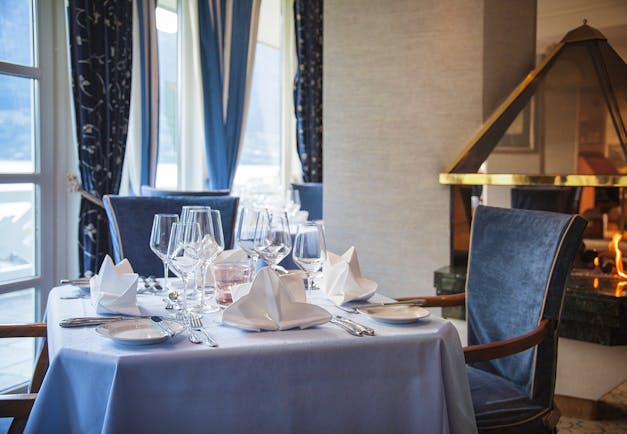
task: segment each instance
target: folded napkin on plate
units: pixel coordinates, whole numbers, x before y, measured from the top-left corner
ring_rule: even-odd
[[[90,284],[91,300],[98,314],[120,314],[137,316],[142,314],[137,305],[137,292],[138,274],[134,273],[129,261],[125,259],[115,266],[112,260],[107,254],[98,273],[90,279]]]
[[[223,312],[223,323],[247,330],[257,331],[264,330],[285,330],[298,327],[305,328],[326,323],[331,319],[331,315],[324,309],[316,305],[304,303],[305,295],[302,276],[295,273],[280,276],[268,266],[259,270],[252,284],[241,285],[233,291],[236,301]]]
[[[240,249],[231,249],[229,250],[225,250],[218,255],[214,261],[213,264],[224,262],[248,262],[248,257],[246,252]],[[205,278],[205,287],[210,286],[214,286],[214,278],[212,269],[208,266]],[[203,283],[200,279],[202,275],[200,273],[196,273],[196,283],[198,287],[202,287]]]
[[[361,277],[361,272],[355,247],[351,246],[341,257],[329,251],[323,269],[323,277],[320,283],[320,287],[327,297],[337,304],[340,304],[352,301],[365,300],[369,298],[376,292],[377,286],[376,282]]]

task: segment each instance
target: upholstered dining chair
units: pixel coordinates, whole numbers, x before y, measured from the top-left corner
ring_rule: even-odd
[[[47,325],[44,323],[36,323],[32,324],[22,324],[0,325],[0,338],[10,338],[37,337],[44,338],[35,366],[35,368],[27,393],[13,394],[0,394],[0,418],[13,418],[8,431],[9,434],[20,433],[24,430],[25,425],[42,383],[48,367],[48,354],[46,337],[47,335]]]
[[[510,433],[553,433],[560,415],[553,402],[556,372],[557,348],[557,333],[566,283],[587,222],[580,216],[541,211],[480,206],[476,209],[472,224],[470,249],[465,293],[448,296],[421,297],[427,306],[451,306],[466,303],[467,315],[468,345],[464,351],[477,425],[479,432]]]
[[[323,219],[323,183],[292,183],[292,189],[299,191],[299,193],[301,204],[301,210],[305,210],[309,212],[308,220],[319,220]]]
[[[140,190],[141,196],[159,197],[180,196],[225,196],[230,195],[231,191],[227,189],[219,190],[208,190],[204,191],[200,190],[194,191],[186,191],[166,190],[158,189],[145,185],[141,185]]]
[[[208,206],[215,210],[220,210],[225,244],[226,249],[232,248],[239,198],[235,196],[179,196],[157,197],[129,196],[106,195],[103,199],[105,209],[107,216],[112,245],[113,258],[116,263],[125,258],[129,260],[135,272],[141,275],[153,275],[160,276],[163,272],[163,265],[156,255],[152,253],[149,246],[153,217],[156,213],[165,213],[180,214],[182,207],[188,205]]]

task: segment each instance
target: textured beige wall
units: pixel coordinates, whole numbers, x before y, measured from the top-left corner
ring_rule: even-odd
[[[460,150],[481,123],[483,117],[484,89],[484,14],[487,3],[482,0],[390,0],[326,0],[324,6],[324,217],[329,248],[339,254],[353,244],[357,248],[364,276],[378,281],[380,292],[394,296],[433,293],[433,271],[449,263],[449,188],[438,184],[438,175]],[[493,77],[489,85],[498,85],[498,77]],[[517,1],[517,5],[524,3],[536,5],[534,1]],[[488,10],[489,23],[495,23],[494,18]]]

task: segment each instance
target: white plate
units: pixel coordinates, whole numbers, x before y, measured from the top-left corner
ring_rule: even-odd
[[[170,337],[156,323],[147,318],[138,318],[134,319],[128,319],[102,324],[95,329],[98,334],[111,339],[119,343],[130,345],[146,345],[160,343],[165,341]],[[181,333],[184,329],[183,325],[173,321],[165,320],[163,321],[177,334]]]
[[[390,323],[411,323],[427,317],[431,314],[430,311],[418,306],[408,305],[402,305],[389,305],[375,306],[358,309],[358,311],[380,321]]]

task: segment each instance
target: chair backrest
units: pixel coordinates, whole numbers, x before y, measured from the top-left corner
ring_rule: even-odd
[[[580,216],[541,211],[498,208],[481,206],[476,209],[472,225],[466,294],[469,345],[483,344],[515,337],[533,330],[543,318],[559,321],[565,286],[587,222]],[[535,347],[511,356],[479,363],[473,366],[503,377],[516,384],[528,392],[530,397],[546,405],[550,404],[553,396],[557,353],[557,329]]]
[[[135,272],[145,276],[152,275],[161,276],[163,272],[163,265],[156,255],[150,250],[149,243],[154,215],[158,213],[167,213],[180,214],[182,206],[189,205],[207,206],[220,211],[226,249],[232,248],[234,237],[234,230],[239,198],[234,196],[179,196],[157,197],[125,196],[107,195],[103,199],[108,220],[114,261],[118,262],[125,258],[129,260]]]
[[[309,212],[308,220],[319,220],[323,219],[323,183],[293,183],[292,186],[294,190],[298,190],[299,192],[301,204],[301,210],[305,210]]]
[[[145,185],[142,185],[140,188],[141,196],[156,197],[184,196],[226,196],[232,192],[228,189],[220,190],[192,191],[161,190]]]
[[[511,207],[516,208],[559,212],[573,214],[578,213],[581,199],[581,187],[564,187],[551,186],[547,187],[513,187],[510,192],[511,198]]]

